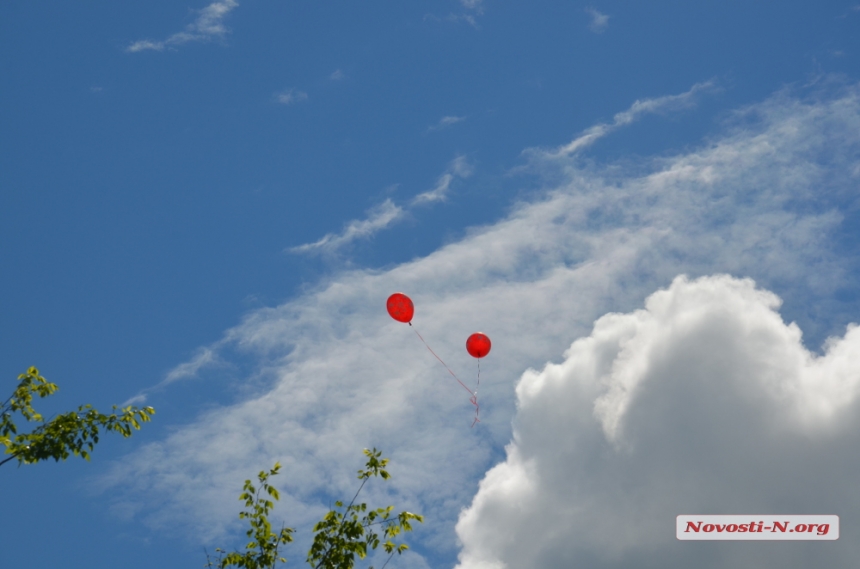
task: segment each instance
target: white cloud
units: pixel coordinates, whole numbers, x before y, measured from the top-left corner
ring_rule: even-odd
[[[799,327],[784,323],[776,311],[781,301],[772,293],[756,288],[753,282],[723,275],[692,280],[682,277],[647,299],[644,308],[625,314],[612,313],[599,318],[589,336],[574,341],[561,362],[526,372],[517,386],[517,417],[506,461],[487,472],[470,507],[461,514],[456,530],[464,545],[457,568],[515,567],[552,568],[580,566],[597,567],[809,567],[796,548],[775,547],[763,552],[740,543],[724,542],[717,548],[678,547],[673,522],[678,514],[842,513],[847,521],[858,513],[857,459],[860,375],[860,328],[850,327],[843,338],[833,338],[820,358],[803,348]],[[860,552],[856,541],[825,551],[814,547],[815,566],[849,567]]]
[[[477,22],[477,16],[483,15],[484,11],[484,7],[483,0],[460,0],[460,3],[466,11],[458,14],[452,13],[447,17],[447,21],[458,22],[463,21],[476,28],[478,27]]]
[[[200,348],[191,360],[176,367],[168,373],[162,383],[162,385],[167,385],[179,380],[197,376],[200,370],[219,363],[216,351],[210,348]]]
[[[199,15],[183,32],[179,32],[162,41],[140,40],[131,44],[125,51],[136,52],[150,50],[161,51],[168,47],[175,46],[196,41],[207,41],[225,36],[230,31],[223,23],[224,18],[235,8],[240,4],[235,0],[218,0],[199,11]]]
[[[852,369],[857,331],[831,342],[825,364],[797,346],[798,329],[779,323],[773,295],[725,277],[675,284],[636,312],[651,294],[684,272],[693,278],[718,273],[747,276],[784,297],[788,311],[816,314],[809,322],[836,318],[830,301],[839,287],[855,286],[846,276],[847,260],[837,256],[829,241],[842,222],[841,207],[855,203],[860,149],[860,88],[852,86],[802,99],[784,92],[741,111],[723,133],[691,151],[638,164],[581,165],[562,155],[536,168],[560,167],[564,177],[537,199],[516,205],[508,216],[422,258],[387,269],[342,271],[280,306],[253,311],[212,348],[223,361],[252,362],[251,376],[269,379],[272,388],[209,412],[119,461],[99,485],[117,490],[112,498],[118,511],[135,512],[149,525],[194,536],[220,537],[236,523],[235,493],[248,476],[280,459],[284,467],[278,511],[290,525],[307,528],[327,509],[328,497],[352,496],[361,448],[378,446],[392,459],[393,484],[373,486],[367,496],[370,503],[393,504],[427,515],[412,537],[424,550],[452,561],[459,547],[454,528],[462,508],[474,503],[460,525],[464,568],[515,558],[507,546],[491,552],[492,533],[509,529],[497,520],[517,498],[530,517],[534,510],[527,494],[544,500],[550,487],[570,492],[539,504],[548,520],[557,520],[559,529],[580,528],[577,511],[612,521],[626,497],[645,514],[660,511],[658,497],[677,497],[677,514],[686,511],[685,496],[741,510],[734,496],[735,481],[748,497],[749,486],[726,468],[726,483],[669,491],[657,477],[661,463],[700,466],[702,453],[761,461],[769,454],[783,459],[779,472],[797,472],[797,480],[780,477],[750,504],[767,506],[805,481],[805,492],[786,504],[825,509],[845,489],[837,511],[846,519],[860,517],[860,507],[839,473],[856,471],[856,447],[852,384],[822,379],[823,391],[810,384],[810,370]],[[602,532],[531,534],[531,526],[516,540],[531,557],[509,567],[613,567],[638,550],[637,566],[681,568],[673,552],[702,552],[695,545],[662,553],[659,521],[647,526],[627,525],[617,544],[600,551]],[[466,383],[473,383],[477,366],[462,347],[467,335],[481,329],[493,339],[493,351],[481,364],[481,423],[470,431],[472,411],[467,395],[428,353],[409,327],[391,320],[384,311],[385,297],[400,289],[416,303],[415,327]],[[692,406],[690,420],[715,421],[720,412],[740,411],[741,424],[772,429],[755,431],[748,443],[776,443],[772,448],[726,448],[739,439],[694,425],[689,432],[708,438],[692,441],[670,432],[677,446],[656,444],[685,401]],[[547,364],[583,336],[565,360],[579,363],[590,353],[599,369],[618,369],[606,384],[570,381],[563,363],[556,384]],[[752,555],[793,555],[781,567],[807,567],[817,554],[841,556],[858,541],[844,538],[829,548],[745,548]],[[559,465],[573,456],[595,458],[573,464],[584,486],[535,475],[558,474],[560,468],[529,459],[549,441],[557,441]],[[617,123],[626,125],[645,108],[666,109],[684,102],[658,99],[635,104]],[[401,559],[406,567],[436,566],[414,551]],[[518,431],[506,463],[501,449],[511,441],[511,417]],[[360,221],[328,241],[362,233]],[[708,362],[689,385],[680,383],[701,361]],[[793,456],[791,431],[807,437]],[[721,566],[763,566],[764,561],[746,559]],[[831,436],[815,455],[806,451],[823,436]],[[804,465],[812,458],[821,467],[816,479]],[[562,430],[543,432],[540,426],[569,425],[566,439]],[[702,392],[721,384],[710,377],[729,382],[727,391]],[[714,557],[735,560],[729,544]],[[643,482],[641,470],[620,468],[625,463],[656,475]],[[565,558],[571,550],[592,552],[590,557]],[[758,419],[747,412],[752,400],[763,413]],[[298,535],[295,551],[305,548],[308,535]],[[499,491],[512,497],[494,510]],[[733,329],[751,343],[730,342]],[[517,414],[515,388],[527,407]],[[849,407],[833,404],[840,389]],[[718,565],[704,556],[696,566]],[[803,419],[792,427],[787,412]],[[579,392],[592,398],[562,399]],[[714,349],[698,352],[706,339]],[[815,397],[801,404],[799,393]]]
[[[451,163],[445,172],[439,178],[436,185],[433,189],[415,196],[410,205],[416,205],[442,201],[446,200],[451,184],[456,178],[465,179],[472,175],[473,169],[464,156],[457,156]]]
[[[119,407],[122,408],[133,405],[143,405],[147,400],[147,395],[143,393],[134,396],[122,403]]]
[[[329,77],[330,80],[335,80],[333,81],[342,80],[345,76],[341,69],[336,69]]]
[[[444,129],[449,127],[460,122],[465,121],[467,117],[463,116],[444,116],[437,124],[432,126],[428,127],[428,131],[435,131]]]
[[[402,208],[394,204],[390,198],[370,211],[367,219],[350,221],[341,233],[337,234],[330,233],[314,243],[306,244],[290,248],[291,253],[331,253],[344,246],[358,239],[367,239],[379,231],[386,228],[403,217],[404,213]]]
[[[287,105],[294,104],[308,99],[308,95],[305,92],[290,88],[276,94],[275,98],[277,102]]]
[[[460,3],[467,9],[477,11],[479,12],[483,10],[483,0],[460,0]]]
[[[140,405],[146,402],[150,394],[180,380],[196,377],[201,370],[217,366],[221,366],[225,364],[217,355],[218,345],[207,347],[202,347],[197,350],[194,356],[190,361],[180,364],[168,372],[163,380],[153,387],[144,390],[123,403],[120,407],[124,407],[128,405]]]
[[[596,33],[602,33],[608,27],[608,23],[610,16],[602,13],[591,7],[590,7],[585,9],[585,10],[592,18],[589,28]]]
[[[133,43],[125,50],[128,52],[136,52],[148,50],[161,51],[165,48],[167,42],[160,42],[148,40],[140,40]]]
[[[375,208],[369,211],[367,219],[350,221],[340,234],[329,233],[316,242],[305,244],[288,249],[291,253],[331,254],[358,239],[366,239],[392,225],[406,216],[407,210],[397,205],[389,198]],[[439,178],[433,189],[417,195],[409,203],[409,208],[413,207],[446,200],[452,182],[457,178],[464,179],[469,177],[473,173],[473,169],[464,156],[458,156],[451,162],[446,170]]]
[[[696,96],[701,93],[710,91],[716,88],[715,82],[711,80],[706,82],[697,84],[684,93],[656,98],[635,101],[631,107],[625,111],[616,114],[612,123],[602,123],[589,128],[582,134],[569,143],[550,152],[541,152],[540,156],[546,158],[565,158],[576,153],[621,127],[626,126],[636,121],[644,114],[657,113],[687,109],[695,105]]]

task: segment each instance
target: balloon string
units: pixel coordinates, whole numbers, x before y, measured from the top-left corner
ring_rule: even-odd
[[[457,382],[473,396],[473,393],[454,373],[437,354],[433,351],[420,334],[414,326],[413,329],[420,339],[425,346],[430,352],[446,369],[457,381]],[[410,322],[409,324],[411,327],[412,325]]]
[[[477,385],[473,395],[470,400],[475,407],[475,417],[473,422],[471,426],[473,428],[476,423],[480,422],[479,415],[479,406],[477,398],[478,396],[478,390],[480,386],[480,358],[478,362]]]
[[[472,422],[472,428],[476,422],[480,422],[478,418],[478,412],[479,408],[477,400],[477,389],[474,393],[465,385],[438,355],[434,352],[410,321],[409,325],[414,330],[416,334],[428,350],[446,369],[450,374],[464,389],[471,394],[470,401],[476,408],[475,421]],[[479,367],[478,378],[478,384],[480,379],[480,368]]]

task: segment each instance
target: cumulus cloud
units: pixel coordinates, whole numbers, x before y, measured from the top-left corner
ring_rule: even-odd
[[[394,204],[392,200],[388,199],[370,211],[368,217],[362,220],[353,220],[348,223],[342,232],[338,234],[330,233],[315,242],[294,247],[288,250],[295,253],[330,253],[358,239],[367,239],[379,231],[384,229],[403,217],[404,211],[401,207]]]
[[[235,0],[218,0],[199,11],[198,17],[181,32],[175,33],[163,41],[141,40],[133,43],[126,48],[126,52],[137,52],[149,50],[161,51],[166,48],[196,41],[208,41],[223,37],[230,31],[222,22],[228,14],[240,4]]]
[[[464,156],[457,156],[451,163],[444,173],[441,175],[433,189],[422,193],[413,198],[411,205],[417,205],[442,201],[446,200],[452,182],[457,178],[464,179],[472,175],[473,169]]]
[[[308,527],[327,509],[328,499],[353,495],[363,447],[379,446],[392,461],[393,484],[370,487],[368,502],[397,505],[427,515],[411,540],[419,546],[402,560],[405,568],[452,565],[459,549],[455,526],[462,508],[470,507],[459,523],[463,567],[501,567],[519,557],[505,545],[492,552],[493,532],[511,530],[498,519],[518,503],[533,521],[532,496],[559,530],[538,535],[526,526],[515,541],[532,557],[509,567],[630,567],[630,556],[639,551],[636,566],[675,568],[706,550],[696,566],[732,558],[733,547],[664,546],[663,529],[671,536],[674,516],[663,522],[659,516],[720,507],[742,512],[774,506],[793,489],[804,486],[811,495],[785,502],[788,513],[826,513],[855,465],[854,385],[840,366],[852,373],[857,331],[840,332],[818,357],[800,347],[800,332],[847,318],[860,306],[832,303],[836,289],[854,286],[849,259],[832,246],[847,208],[855,207],[860,150],[860,87],[851,86],[803,96],[784,92],[737,112],[721,133],[691,150],[638,163],[582,166],[572,155],[534,164],[535,169],[556,168],[552,186],[536,198],[515,205],[507,216],[421,258],[386,269],[344,270],[279,306],[252,311],[212,348],[223,361],[241,361],[268,386],[252,395],[210,411],[116,463],[98,486],[115,489],[111,499],[119,511],[134,514],[153,527],[215,538],[235,528],[235,492],[249,475],[280,460],[284,467],[280,512],[291,526]],[[462,346],[468,334],[481,329],[493,339],[493,352],[481,362],[481,423],[471,430],[472,407],[466,394],[406,327],[384,313],[385,298],[394,291],[405,291],[416,303],[415,326],[460,377],[473,386],[477,367]],[[823,550],[813,543],[780,549],[763,544],[752,555],[797,553],[784,566],[810,567]],[[719,459],[753,460],[749,475],[776,481],[752,497],[752,484],[722,460],[704,464],[706,450]],[[599,525],[582,530],[581,513],[605,524],[620,519],[624,530],[611,544]],[[847,488],[837,511],[846,520],[860,518],[860,504]],[[857,541],[846,534],[828,549],[832,568]],[[706,431],[728,413],[739,413],[739,426],[719,432]],[[780,322],[775,294],[779,294],[797,326]],[[618,518],[632,504],[632,520],[655,520],[644,526]],[[821,465],[815,480],[798,458]],[[664,463],[676,466],[677,476],[663,481]],[[743,557],[722,566],[762,566]],[[296,551],[306,546],[308,535],[297,535]],[[556,455],[544,462],[550,444],[559,444]],[[754,278],[758,289],[749,282],[714,274]],[[746,440],[735,429],[756,429]],[[547,367],[568,349],[563,364]],[[561,465],[573,464],[575,477],[571,478]],[[780,475],[761,470],[778,463]],[[706,467],[726,473],[721,482]],[[552,498],[550,488],[568,492]]]
[[[461,514],[456,530],[464,545],[457,568],[664,567],[809,567],[810,559],[783,544],[752,549],[746,544],[725,541],[717,548],[678,547],[673,522],[678,514],[841,513],[854,520],[860,512],[860,490],[856,484],[860,377],[860,328],[851,325],[842,338],[832,338],[820,358],[803,347],[799,326],[785,323],[777,311],[781,299],[750,281],[722,275],[694,280],[678,276],[669,288],[649,296],[644,308],[624,314],[612,313],[598,319],[590,335],[574,341],[561,362],[526,372],[516,387],[518,411],[506,461],[487,472],[470,507]],[[860,552],[859,544],[850,541],[831,548],[808,548],[816,566],[849,567]]]
[[[302,91],[290,88],[276,94],[275,99],[278,103],[288,105],[297,103],[308,99],[308,94]]]
[[[589,27],[594,33],[602,33],[608,26],[609,16],[600,12],[590,6],[584,10],[591,16],[592,20]]]

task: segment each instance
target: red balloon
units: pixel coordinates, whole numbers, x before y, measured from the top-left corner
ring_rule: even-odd
[[[476,358],[483,358],[491,351],[491,342],[488,336],[480,332],[470,335],[466,342],[466,347],[469,354]]]
[[[400,322],[407,323],[411,322],[414,314],[414,305],[409,297],[402,293],[394,293],[387,299],[387,308],[388,312],[392,318]]]

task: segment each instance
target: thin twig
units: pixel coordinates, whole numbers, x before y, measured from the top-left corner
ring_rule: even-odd
[[[7,462],[11,461],[12,459],[16,458],[19,453],[14,453],[9,457],[2,461],[0,461],[0,466],[1,466]]]
[[[393,550],[383,566],[382,567],[381,569],[384,569],[393,556],[396,550]]]

